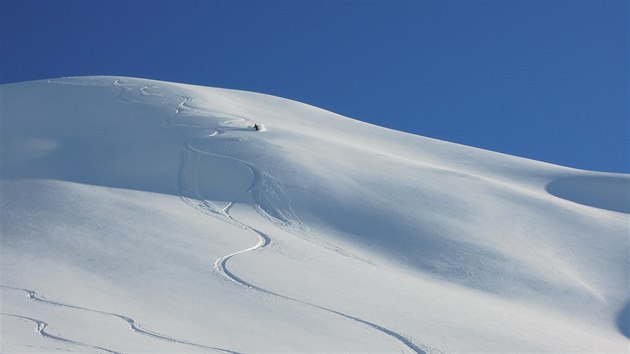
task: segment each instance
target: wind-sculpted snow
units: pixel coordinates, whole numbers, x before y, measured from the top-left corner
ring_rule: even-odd
[[[630,178],[621,175],[615,176],[584,175],[582,176],[573,176],[561,177],[553,181],[547,185],[547,191],[555,196],[588,206],[630,214]]]
[[[55,350],[102,352],[376,352],[436,353],[445,352],[622,352],[628,348],[629,229],[628,175],[580,171],[388,130],[296,102],[260,94],[121,77],[84,77],[1,85],[0,132],[2,303],[2,327],[2,351]]]

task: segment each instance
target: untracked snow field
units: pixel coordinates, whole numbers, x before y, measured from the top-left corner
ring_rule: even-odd
[[[433,353],[630,353],[630,176],[573,169],[431,139],[374,126],[301,103],[262,94],[123,77],[78,77],[0,85],[0,208],[1,214],[0,353]]]

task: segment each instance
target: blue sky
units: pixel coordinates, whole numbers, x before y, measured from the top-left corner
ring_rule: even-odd
[[[630,13],[628,1],[551,1],[170,1],[56,1],[0,0],[0,83],[78,75],[121,75],[255,91],[294,99],[372,123],[417,134],[577,168],[630,173],[630,70]]]

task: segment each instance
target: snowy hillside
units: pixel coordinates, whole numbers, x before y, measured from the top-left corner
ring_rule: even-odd
[[[300,103],[261,94],[130,78],[81,77],[3,85],[1,89],[1,316],[1,352],[188,353],[387,353],[628,352],[630,343],[630,256],[630,176],[582,171],[463,146],[381,128]]]

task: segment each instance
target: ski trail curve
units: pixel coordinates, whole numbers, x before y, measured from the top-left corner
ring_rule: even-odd
[[[239,277],[228,269],[227,262],[237,255],[258,250],[268,246],[271,242],[271,237],[259,230],[234,218],[230,213],[230,209],[241,200],[243,196],[253,191],[261,181],[262,175],[255,166],[245,161],[232,157],[201,150],[193,146],[192,142],[200,139],[194,139],[184,144],[183,149],[189,152],[231,160],[242,164],[250,169],[254,177],[250,186],[236,199],[220,210],[210,207],[210,210],[200,207],[199,203],[190,203],[190,199],[183,196],[180,190],[180,197],[189,205],[208,215],[209,210],[212,216],[221,217],[226,220],[256,234],[259,241],[254,245],[245,249],[222,256],[216,259],[214,263],[215,270],[226,279],[252,290],[331,313],[349,320],[359,323],[390,337],[396,341],[409,351],[416,354],[427,354],[426,349],[435,352],[440,352],[432,348],[426,347],[422,348],[407,337],[391,329],[363,319],[335,310],[274,292],[255,285]],[[195,176],[192,180],[193,185],[192,192],[197,193],[196,197],[201,201],[201,206],[210,204],[199,194]],[[182,160],[178,174],[178,187],[183,187],[182,181],[185,170],[185,164]],[[215,130],[215,132],[204,138],[210,138],[223,134],[222,130]]]
[[[5,313],[0,313],[0,315],[10,317],[22,319],[36,324],[36,333],[46,338],[70,344],[93,349],[101,351],[108,353],[117,354],[121,354],[121,353],[105,348],[84,343],[76,341],[66,338],[59,336],[53,335],[45,331],[48,324],[41,320],[25,316],[18,315]]]
[[[417,354],[426,354],[426,351],[417,345],[412,341],[401,334],[390,329],[360,318],[353,316],[322,306],[280,294],[276,292],[259,287],[243,279],[232,272],[227,267],[227,261],[234,256],[266,247],[271,241],[270,237],[261,231],[235,219],[228,213],[228,217],[233,221],[241,226],[250,230],[258,235],[259,239],[257,244],[247,249],[232,253],[228,255],[218,258],[214,263],[216,271],[231,281],[235,282],[250,289],[273,296],[312,307],[358,322],[383,333],[389,336]]]
[[[195,127],[211,129],[219,129],[215,126],[211,127],[206,127],[205,125],[212,122],[203,122],[206,124],[199,126],[194,124],[190,124],[178,122],[175,121],[178,115],[180,115],[184,112],[202,112],[214,118],[226,119],[218,123],[223,125],[221,131],[238,130],[245,130],[244,128],[234,127],[229,127],[225,125],[237,122],[244,122],[253,129],[253,121],[243,116],[229,114],[219,114],[224,117],[218,117],[219,112],[210,112],[203,108],[193,106],[191,97],[183,95],[174,95],[181,100],[174,109],[173,113],[163,121],[166,125],[182,127]],[[122,95],[122,98],[132,102],[137,102],[135,100]],[[154,95],[153,93],[148,95]],[[146,90],[142,92],[146,92]]]
[[[231,208],[240,201],[243,196],[253,191],[263,179],[262,175],[256,167],[245,161],[223,155],[215,154],[195,148],[191,143],[197,140],[215,137],[230,131],[244,131],[250,129],[225,126],[238,121],[252,123],[250,119],[238,116],[218,114],[226,118],[233,118],[222,122],[213,127],[205,124],[200,125],[178,122],[174,119],[185,111],[212,113],[201,108],[191,106],[192,97],[171,94],[172,97],[177,97],[181,100],[174,109],[174,113],[162,122],[166,125],[176,127],[195,127],[213,132],[204,138],[192,139],[184,144],[178,172],[177,188],[180,199],[188,205],[206,214],[237,225],[256,234],[258,239],[256,244],[248,248],[217,258],[214,263],[215,270],[226,279],[253,290],[324,311],[361,324],[379,332],[393,339],[404,347],[408,351],[418,354],[426,354],[426,350],[433,352],[440,352],[431,348],[415,344],[412,340],[397,332],[388,328],[360,318],[335,310],[277,293],[257,286],[239,277],[228,269],[227,262],[235,256],[267,247],[272,241],[270,237],[261,231],[249,225],[234,218],[230,213]],[[195,199],[190,198],[183,193],[184,186],[182,180],[186,167],[185,152],[208,155],[232,160],[245,165],[252,171],[254,178],[248,189],[222,209],[215,208],[210,201],[202,199],[195,181],[193,177],[193,189],[185,191],[196,197]],[[19,289],[27,292],[27,296],[35,300],[55,305],[90,311],[116,317],[127,322],[131,329],[140,333],[156,338],[182,344],[186,344],[198,347],[226,353],[237,353],[228,350],[200,345],[183,341],[143,329],[138,325],[136,321],[126,316],[59,303],[53,302],[37,297],[34,292],[24,289]],[[141,103],[147,103],[137,99],[151,95],[148,91],[150,87],[133,83],[129,85],[121,80],[116,80],[113,84],[121,89],[119,97],[130,102]],[[138,97],[131,97],[127,94],[135,89],[139,91]],[[262,206],[258,205],[257,210],[266,212]],[[275,217],[262,215],[268,219]]]
[[[241,354],[241,353],[221,348],[199,344],[179,339],[143,328],[137,321],[130,317],[115,313],[88,308],[74,305],[67,304],[55,301],[49,300],[42,296],[37,295],[35,291],[23,288],[8,286],[4,285],[0,285],[0,288],[24,292],[29,299],[50,305],[95,313],[116,318],[126,322],[129,328],[135,332],[152,338],[178,344],[186,345],[221,353],[236,354]],[[33,321],[38,321],[36,320],[24,317],[26,319]],[[104,350],[115,353],[106,349],[98,348]],[[21,316],[13,315],[19,317]]]
[[[231,216],[228,211],[228,218],[241,226],[257,234],[259,240],[257,244],[247,249],[243,250],[218,258],[214,263],[216,271],[230,280],[235,282],[250,289],[273,296],[322,310],[345,318],[363,324],[392,338],[402,344],[416,354],[426,354],[426,351],[421,348],[403,335],[390,329],[360,318],[353,316],[322,306],[281,294],[255,285],[243,279],[232,272],[227,267],[227,263],[229,259],[237,255],[263,248],[270,244],[271,240],[269,236],[257,229],[241,222]]]

